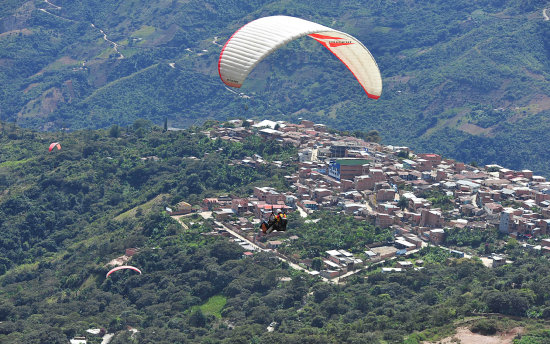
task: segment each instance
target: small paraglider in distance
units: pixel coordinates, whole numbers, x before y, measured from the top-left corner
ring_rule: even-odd
[[[59,151],[61,148],[60,144],[58,143],[60,142],[54,142],[50,144],[49,149],[50,153],[54,148],[58,147],[57,148]]]
[[[106,278],[107,278],[114,272],[125,269],[129,269],[138,272],[139,274],[143,274],[142,273],[138,268],[131,266],[119,266],[112,269],[108,272],[107,271]]]
[[[240,88],[251,71],[266,57],[289,42],[304,36],[308,36],[318,42],[336,56],[353,74],[369,98],[378,99],[382,91],[382,80],[380,71],[374,58],[367,48],[356,38],[348,34],[313,22],[298,18],[278,15],[260,18],[248,23],[239,29],[231,36],[222,49],[218,63],[218,70],[220,78],[227,86]]]

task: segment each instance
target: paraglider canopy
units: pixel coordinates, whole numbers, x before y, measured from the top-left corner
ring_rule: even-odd
[[[58,143],[60,142],[54,142],[50,144],[49,149],[50,153],[56,146],[59,151],[61,148],[60,144]]]
[[[116,271],[124,269],[130,269],[135,271],[141,274],[141,272],[138,268],[131,266],[119,266],[112,269],[106,274],[106,278],[110,276],[109,275]]]
[[[317,41],[333,53],[340,61],[344,63],[356,78],[370,98],[378,99],[382,91],[382,78],[378,67],[372,55],[362,43],[350,35],[310,21],[288,16],[271,16],[257,19],[245,25],[235,32],[226,43],[221,52],[218,64],[218,70],[221,79],[226,85],[237,88],[241,87],[248,74],[254,69],[257,64],[274,51],[291,41],[307,35]]]

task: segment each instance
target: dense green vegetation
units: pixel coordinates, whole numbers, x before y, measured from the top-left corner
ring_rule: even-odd
[[[359,221],[350,216],[332,212],[322,212],[320,211],[315,213],[310,217],[305,220],[295,213],[291,214],[288,229],[284,236],[298,235],[299,238],[288,242],[279,250],[289,256],[295,256],[304,259],[325,256],[325,250],[344,249],[356,254],[363,254],[365,247],[369,244],[385,242],[393,240],[393,233],[389,228],[383,229],[376,227],[365,221]]]
[[[0,240],[0,254],[3,260],[0,266],[1,273],[16,263],[31,262],[35,259],[57,251],[65,241],[78,236],[83,232],[108,231],[113,224],[110,220],[120,214],[160,195],[169,194],[167,198],[160,201],[160,206],[174,204],[182,200],[198,204],[204,196],[218,192],[249,195],[255,183],[271,180],[269,184],[284,189],[283,170],[275,170],[267,166],[254,169],[230,163],[234,159],[241,159],[256,153],[262,153],[266,159],[287,159],[292,149],[260,140],[253,136],[243,144],[231,144],[218,139],[212,140],[197,131],[163,132],[146,121],[136,121],[132,127],[124,128],[113,127],[108,131],[86,131],[75,134],[61,134],[57,137],[4,126],[0,141],[3,148],[0,154],[0,181],[4,190],[0,204],[0,227],[3,234]],[[62,149],[47,153],[49,142],[60,139]]]
[[[454,202],[452,197],[446,194],[442,190],[434,189],[430,189],[420,193],[420,197],[425,198],[431,203],[434,208],[439,208],[443,211],[446,211],[454,209]]]
[[[486,312],[518,317],[513,326],[528,326],[521,343],[545,339],[550,306],[547,287],[550,263],[546,257],[527,252],[514,242],[501,248],[514,259],[514,264],[492,269],[487,268],[478,260],[452,259],[449,252],[435,247],[425,248],[408,259],[425,261],[422,270],[383,274],[376,268],[356,274],[344,284],[330,284],[293,269],[270,253],[256,253],[253,257],[242,258],[243,249],[225,238],[204,234],[213,231],[214,223],[196,215],[185,220],[190,229],[185,229],[164,213],[164,208],[184,199],[196,205],[206,196],[221,194],[249,195],[253,185],[285,187],[283,177],[288,171],[267,166],[253,169],[235,164],[236,160],[260,151],[267,160],[286,160],[295,153],[290,148],[252,138],[242,144],[209,139],[200,132],[207,127],[175,132],[167,132],[141,119],[129,127],[114,126],[106,130],[51,134],[34,132],[4,124],[0,133],[0,180],[3,190],[0,200],[0,223],[3,232],[0,249],[0,343],[65,343],[74,336],[86,335],[91,344],[101,343],[101,338],[84,332],[91,328],[103,329],[101,333],[116,333],[112,343],[343,343],[414,343],[424,339],[437,339],[452,333],[457,326],[469,323],[475,331],[506,330],[506,322],[477,322]],[[316,223],[292,216],[287,234],[300,237],[286,248],[305,257],[318,258],[326,249],[343,248],[359,253],[368,243],[390,239],[390,233],[341,214],[318,213]],[[141,268],[143,275],[121,270],[106,279],[107,263],[132,247],[140,248],[128,263]],[[62,150],[47,152],[49,143],[59,138]],[[273,332],[265,330],[273,320],[277,323]],[[464,241],[465,235],[449,235]]]
[[[380,1],[362,2],[347,0],[338,3],[267,0],[252,0],[235,2],[189,1],[67,1],[57,0],[58,9],[43,2],[7,1],[0,11],[0,117],[24,126],[49,130],[63,128],[107,128],[113,124],[129,125],[139,118],[147,118],[158,125],[168,118],[170,125],[185,126],[199,123],[208,118],[224,119],[237,116],[294,120],[303,117],[344,130],[377,130],[384,143],[407,145],[418,151],[433,151],[462,161],[500,164],[513,169],[528,168],[547,175],[548,145],[550,77],[550,21],[543,21],[542,10],[548,3],[543,0],[500,0],[466,1],[394,2]],[[225,89],[217,75],[217,60],[221,46],[231,33],[249,20],[275,14],[299,16],[348,32],[360,39],[373,53],[383,73],[384,91],[380,101],[369,100],[346,68],[314,41],[305,38],[291,43],[267,58],[251,75],[240,91],[252,98],[244,98]],[[122,57],[103,39],[100,28],[117,44]]]
[[[482,254],[491,252],[495,252],[499,233],[497,229],[493,227],[483,230],[477,230],[470,228],[447,228],[445,231],[446,234],[445,239],[445,246],[467,247],[477,249],[478,249],[478,253]]]
[[[424,259],[424,269],[384,274],[376,268],[354,275],[344,284],[329,284],[293,269],[266,252],[243,260],[241,248],[221,237],[204,235],[214,228],[212,221],[193,216],[186,231],[163,210],[183,200],[197,206],[204,197],[222,194],[249,195],[254,185],[287,189],[283,176],[290,171],[268,165],[252,168],[237,164],[244,157],[260,153],[267,161],[292,159],[295,150],[252,137],[241,144],[209,139],[200,131],[234,116],[296,120],[301,116],[374,141],[410,146],[416,150],[433,151],[465,162],[492,163],[549,175],[550,22],[542,20],[543,0],[510,0],[394,2],[248,0],[236,2],[204,1],[176,1],[50,0],[59,8],[42,1],[5,1],[0,8],[0,147],[0,343],[67,343],[72,336],[87,335],[89,343],[100,344],[101,338],[85,333],[89,327],[116,334],[111,343],[415,343],[442,338],[466,323],[475,332],[490,334],[518,325],[527,328],[516,344],[549,342],[550,296],[548,292],[549,258],[525,250],[514,239],[501,246],[495,230],[449,229],[446,245],[507,253],[514,263],[489,270],[477,259],[452,259],[450,252],[429,246],[408,259]],[[291,43],[259,64],[240,91],[250,98],[230,92],[219,82],[216,69],[220,46],[241,25],[257,17],[278,14],[300,16],[350,33],[365,43],[377,60],[385,80],[382,99],[370,101],[344,66],[315,42],[305,38]],[[318,213],[319,222],[307,222],[293,215],[286,236],[299,236],[280,250],[317,263],[326,249],[342,248],[360,254],[369,243],[391,239],[391,232],[340,214]],[[132,247],[140,248],[129,262],[143,270],[142,276],[124,270],[106,279],[107,263]],[[449,205],[448,196],[433,192],[424,196],[443,209]],[[164,131],[158,126],[166,120],[173,126],[192,126],[186,131]],[[101,29],[116,43],[123,59],[104,38]],[[47,146],[59,140],[63,149],[48,153]],[[277,322],[273,333],[265,329],[272,321]]]
[[[546,343],[550,341],[550,331],[548,330],[540,330],[533,333],[528,334],[530,335],[523,336],[519,339],[514,340],[514,344],[539,344]]]

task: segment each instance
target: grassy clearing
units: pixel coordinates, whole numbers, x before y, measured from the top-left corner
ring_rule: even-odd
[[[380,33],[388,33],[393,28],[389,27],[381,26],[376,26],[373,30],[373,32]]]
[[[149,36],[153,34],[156,30],[153,26],[149,26],[145,25],[131,34],[131,37],[139,37],[144,38]]]
[[[96,275],[91,275],[83,282],[79,289],[79,290],[83,290],[89,287],[91,287],[96,283],[97,277]]]
[[[204,315],[212,315],[217,318],[221,319],[221,311],[225,305],[227,301],[226,297],[222,295],[216,295],[209,298],[206,303],[199,306],[196,306],[191,309],[191,312],[198,308],[201,310]]]
[[[0,167],[7,167],[7,168],[11,167],[15,167],[30,161],[34,159],[32,158],[26,158],[28,159],[24,159],[16,161],[7,161],[0,163]]]
[[[144,215],[145,214],[149,213],[153,207],[154,206],[162,203],[164,198],[165,199],[170,195],[166,194],[159,194],[154,198],[145,203],[135,207],[123,213],[122,213],[115,217],[115,220],[123,220],[130,217],[131,218],[135,217],[137,210],[140,208]]]

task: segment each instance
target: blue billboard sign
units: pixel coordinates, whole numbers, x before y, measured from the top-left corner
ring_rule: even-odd
[[[340,163],[333,161],[331,161],[329,165],[328,171],[328,175],[338,180],[340,180]]]

